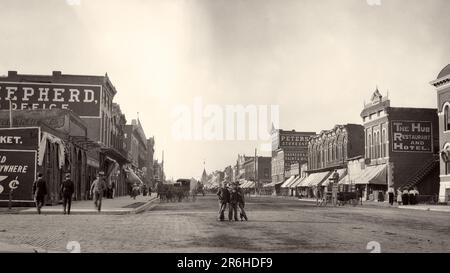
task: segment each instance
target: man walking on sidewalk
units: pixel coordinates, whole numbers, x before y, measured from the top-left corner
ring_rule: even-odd
[[[47,195],[47,191],[46,182],[43,178],[43,174],[42,173],[38,173],[38,179],[33,183],[32,190],[32,194],[33,194],[37,209],[39,215],[40,213],[41,215],[41,209],[44,204],[45,200],[45,196]]]
[[[97,175],[96,179],[94,181],[91,186],[91,195],[93,196],[94,202],[95,205],[99,212],[101,211],[102,199],[104,191],[106,188],[106,184],[103,177],[104,173],[100,171]]]
[[[61,193],[63,197],[63,206],[64,210],[63,213],[66,214],[66,213],[70,215],[71,206],[72,200],[72,196],[74,192],[74,184],[72,180],[70,179],[70,175],[68,172],[65,177],[65,181],[62,182],[61,187]]]

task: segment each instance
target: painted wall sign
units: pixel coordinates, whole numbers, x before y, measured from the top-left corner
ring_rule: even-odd
[[[6,150],[0,150],[0,200],[8,200],[9,196],[3,193],[9,193],[12,188],[13,190],[13,200],[24,201],[33,201],[32,192],[32,185],[36,178],[36,159],[37,153],[36,151]]]
[[[34,128],[0,128],[0,149],[26,150],[36,150],[38,149],[40,133],[40,129],[38,127]]]
[[[307,162],[308,158],[307,148],[299,151],[286,151],[284,160],[285,170],[290,170],[291,166],[291,165],[296,164],[303,163]]]
[[[101,86],[93,85],[62,84],[56,83],[43,83],[5,82],[0,82],[0,109],[9,109],[9,100],[11,100],[13,110],[38,109],[69,109],[76,113],[81,117],[100,117],[100,112],[101,94],[102,90]]]
[[[391,139],[392,143],[392,152],[412,152],[433,153],[433,133],[432,122],[424,121],[391,121],[392,131]]]

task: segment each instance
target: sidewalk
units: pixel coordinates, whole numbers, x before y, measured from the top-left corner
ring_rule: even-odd
[[[448,212],[450,212],[450,206],[442,205],[414,205],[412,206],[399,206],[400,209],[421,210],[426,211]]]
[[[139,213],[145,210],[151,209],[152,207],[156,206],[157,202],[156,193],[153,193],[151,197],[149,196],[138,196],[134,199],[128,196],[113,198],[115,199],[108,199],[104,198],[102,201],[102,205],[101,214],[111,214],[115,215],[130,214],[134,214]],[[71,209],[71,214],[99,214],[94,205],[94,201],[90,200],[85,201],[73,201]],[[42,208],[41,213],[44,214],[63,214],[63,205],[58,205],[56,206],[46,206]],[[19,214],[37,214],[37,208],[29,208],[19,212]]]
[[[313,198],[303,198],[299,199],[298,197],[288,196],[284,196],[264,195],[251,195],[251,198],[259,198],[257,197],[266,198],[272,198],[288,200],[296,200],[300,202],[311,203],[317,204],[317,199]],[[398,206],[394,203],[393,207],[387,202],[366,201],[363,201],[363,206],[380,207],[384,207],[389,208],[387,207],[397,208]],[[331,207],[331,204],[326,205]]]

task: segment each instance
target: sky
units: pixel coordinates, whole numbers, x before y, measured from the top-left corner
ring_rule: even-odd
[[[450,2],[446,0],[379,0],[380,5],[369,5],[373,0],[131,0],[0,0],[0,76],[12,69],[24,74],[50,74],[55,70],[68,74],[103,75],[107,73],[118,92],[113,101],[119,103],[129,122],[138,115],[147,137],[154,136],[156,144],[155,158],[161,159],[164,150],[166,177],[200,177],[205,164],[207,172],[222,170],[229,165],[235,164],[238,154],[253,155],[256,147],[259,155],[270,156],[270,152],[260,148],[264,140],[237,140],[179,139],[173,130],[180,122],[195,131],[194,118],[203,129],[218,120],[202,112],[196,116],[196,102],[202,101],[202,111],[225,112],[227,105],[279,106],[279,129],[320,132],[338,124],[361,123],[360,112],[377,86],[383,94],[389,94],[392,106],[435,108],[437,101],[436,90],[428,83],[436,78],[440,70],[450,62]]]

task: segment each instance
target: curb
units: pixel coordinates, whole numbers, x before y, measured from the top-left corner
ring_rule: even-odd
[[[412,210],[429,211],[437,212],[441,212],[450,213],[450,209],[431,208],[423,207],[404,206],[403,206],[398,207],[401,209]]]
[[[143,205],[129,212],[131,214],[137,214],[147,210],[150,210],[157,206],[158,203],[155,202],[160,199],[156,197],[147,202]]]
[[[155,202],[160,199],[156,197],[148,201],[144,204],[139,207],[132,209],[119,208],[113,209],[105,209],[99,212],[94,209],[72,209],[70,215],[117,215],[136,214],[152,208],[156,206]],[[41,215],[45,216],[46,215],[63,215],[62,210],[58,209],[59,210],[53,209],[44,209]],[[17,213],[23,215],[37,215],[37,211],[34,209],[26,209],[28,210],[23,210]]]

